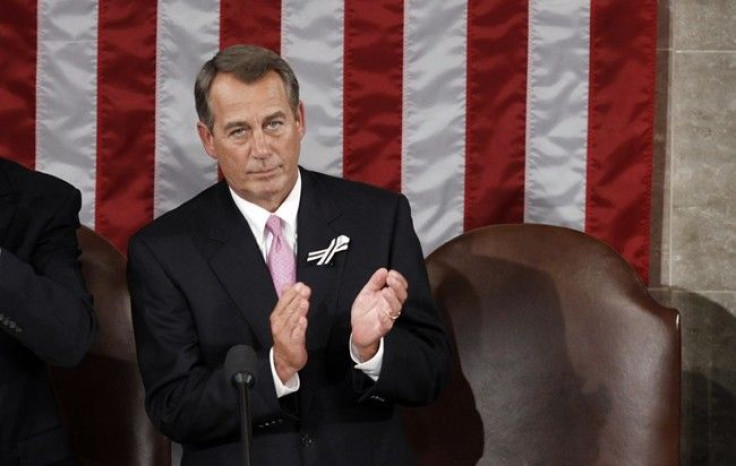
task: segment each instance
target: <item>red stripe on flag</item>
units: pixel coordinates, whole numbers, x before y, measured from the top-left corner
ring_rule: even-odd
[[[280,53],[281,43],[281,0],[267,1],[222,0],[220,7],[221,22],[220,33],[220,45],[222,49],[235,44],[245,43],[258,45]]]
[[[651,183],[656,45],[656,0],[594,0],[592,4],[591,19],[590,86],[586,215],[585,231],[612,245],[637,269],[644,281],[648,281]]]
[[[403,3],[392,0],[380,0],[369,2],[358,0],[346,0],[345,6],[343,104],[344,116],[343,174],[345,178],[369,183],[397,192],[401,190],[402,91],[403,49]]]
[[[522,223],[524,216],[524,194],[527,66],[528,14],[528,3],[502,0],[482,1],[477,0],[468,2],[467,89],[465,202],[465,230],[496,223]]]
[[[99,9],[98,59],[97,178],[95,213],[95,230],[109,239],[124,252],[130,235],[153,219],[154,152],[155,142],[155,80],[157,8],[155,2],[129,2],[125,0],[100,2]]]
[[[252,44],[267,48],[280,54],[281,44],[281,1],[277,0],[265,2],[234,0],[220,0],[220,50],[236,44]],[[218,179],[222,181],[223,175],[218,166]]]
[[[37,22],[36,2],[17,0],[4,0],[0,6],[0,91],[0,129],[0,157],[8,158],[31,168],[35,168],[35,136],[37,40],[36,36]]]

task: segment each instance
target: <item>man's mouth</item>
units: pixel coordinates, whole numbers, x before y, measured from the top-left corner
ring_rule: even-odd
[[[277,167],[264,168],[256,170],[250,170],[248,173],[252,175],[259,176],[267,176],[275,174],[278,170],[279,166],[275,166]]]

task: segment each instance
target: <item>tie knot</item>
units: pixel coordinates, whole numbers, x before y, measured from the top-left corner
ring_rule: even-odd
[[[279,217],[275,215],[271,215],[268,219],[266,223],[266,228],[275,236],[281,236],[282,232],[282,221]]]

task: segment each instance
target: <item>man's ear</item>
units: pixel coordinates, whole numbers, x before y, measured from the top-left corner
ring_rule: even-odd
[[[197,124],[197,131],[203,146],[208,155],[217,161],[217,157],[214,146],[214,137],[212,133],[203,122],[199,121]]]
[[[295,115],[300,135],[300,139],[304,137],[306,130],[306,125],[304,105],[302,101],[300,101],[299,104],[296,115]]]

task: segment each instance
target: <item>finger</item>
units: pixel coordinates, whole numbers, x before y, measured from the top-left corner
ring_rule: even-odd
[[[389,311],[392,311],[392,315],[401,309],[403,302],[398,298],[393,290],[389,288],[384,288],[381,293],[384,306],[388,307]]]
[[[389,281],[397,281],[401,283],[401,284],[404,288],[408,288],[409,284],[407,279],[399,272],[393,269],[389,271],[387,279]]]
[[[309,305],[308,297],[312,294],[310,288],[302,283],[296,283],[285,292],[279,300],[270,317],[272,333],[276,339],[278,334],[287,337],[293,328],[294,323],[289,321],[295,316],[306,315]]]
[[[386,284],[386,280],[388,273],[387,269],[383,268],[378,268],[370,278],[361,291],[361,293],[370,292],[377,292],[381,290]]]
[[[391,288],[384,288],[381,293],[381,303],[379,304],[379,308],[390,320],[394,321],[401,315],[403,303],[394,293]]]
[[[387,277],[387,285],[393,289],[397,291],[397,297],[398,296],[400,297],[407,294],[409,284],[405,277],[397,271],[391,270]],[[400,294],[399,290],[403,290]]]
[[[301,298],[303,298],[307,300],[310,298],[311,294],[311,288],[305,284],[301,282],[297,282],[294,286],[295,291],[296,291]]]
[[[295,283],[295,284],[285,287],[281,296],[278,300],[274,308],[273,313],[283,313],[288,307],[291,302],[298,296],[299,296],[302,288],[306,286],[299,282]]]
[[[285,315],[290,319],[294,315],[303,314],[304,306],[308,307],[309,301],[301,296],[302,295],[297,295],[288,305],[285,311]]]
[[[301,299],[295,305],[292,312],[291,312],[286,320],[286,326],[289,327],[289,331],[299,325],[301,319],[306,319],[307,311],[308,313],[309,303],[307,300]]]
[[[399,282],[392,282],[389,287],[385,288],[385,290],[390,290],[392,295],[399,301],[401,305],[405,302],[408,296],[408,290]]]
[[[289,291],[288,296],[284,295],[277,305],[279,308],[280,312],[286,316],[290,315],[297,311],[303,301],[307,302],[311,294],[311,289],[302,283],[296,283]],[[283,308],[278,306],[283,302]]]
[[[292,310],[294,306],[293,301],[289,301],[288,303],[282,303],[276,307],[270,316],[271,325],[273,329],[277,329],[282,327],[287,324],[288,321],[293,312]]]
[[[378,318],[381,328],[381,336],[385,335],[386,332],[392,328],[395,322],[399,317],[401,313],[399,310],[393,313],[386,307],[380,307],[378,314]]]
[[[292,340],[303,340],[306,334],[307,324],[308,326],[308,320],[304,317],[300,317],[296,324],[291,330],[289,335]]]

